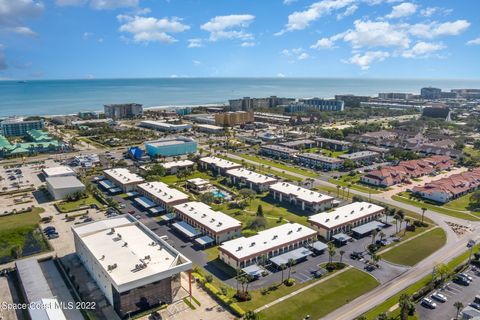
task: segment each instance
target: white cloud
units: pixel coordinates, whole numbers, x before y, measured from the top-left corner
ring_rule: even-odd
[[[281,73],[277,73],[277,77],[280,78],[284,78],[287,76],[285,74]]]
[[[192,63],[196,66],[203,64],[201,62],[197,60],[193,60]]]
[[[199,38],[191,38],[193,39],[188,39],[188,48],[196,48],[203,47],[203,40]]]
[[[43,12],[44,6],[42,2],[30,0],[0,0],[0,30],[1,30],[18,34],[23,35],[31,36],[36,34],[31,29],[25,26],[23,20],[25,19],[38,17]]]
[[[445,48],[446,47],[442,44],[438,43],[430,43],[421,41],[416,43],[413,47],[407,50],[402,53],[402,56],[406,58],[425,58],[429,57],[432,53],[436,52]]]
[[[329,49],[334,47],[335,43],[331,38],[323,38],[321,39],[320,39],[313,45],[309,48],[316,49]]]
[[[61,6],[79,6],[83,5],[88,1],[84,0],[56,0],[55,3],[56,5]]]
[[[137,7],[139,3],[139,0],[90,0],[90,7],[96,10],[111,10],[120,8],[133,7]]]
[[[298,1],[299,0],[283,0],[283,3],[286,5],[290,5]]]
[[[82,37],[83,37],[84,40],[87,40],[91,38],[94,34],[95,33],[89,32],[84,32]]]
[[[294,12],[288,16],[288,21],[284,28],[279,32],[274,35],[280,35],[288,31],[302,30],[308,27],[312,22],[317,20],[321,17],[330,14],[336,10],[342,9],[352,4],[356,0],[321,0],[310,5],[306,10],[302,11],[298,11]]]
[[[389,57],[391,55],[387,52],[383,51],[368,51],[363,54],[357,53],[344,62],[357,65],[363,70],[367,70],[369,69],[371,64],[375,61],[382,61]]]
[[[294,48],[290,50],[288,49],[284,49],[280,52],[283,56],[291,58],[295,60],[304,60],[309,58],[310,56],[303,48],[299,47],[300,48]]]
[[[406,2],[405,2],[393,7],[392,12],[386,16],[386,17],[390,19],[399,18],[405,17],[413,15],[416,11],[418,7],[417,5],[412,3]]]
[[[479,38],[473,39],[468,41],[466,44],[472,46],[476,45],[480,45],[480,36]]]
[[[310,57],[308,53],[302,52],[304,53],[302,53],[296,58],[299,60],[304,60],[309,58]]]
[[[429,17],[433,16],[438,10],[438,8],[434,7],[428,7],[426,8],[421,10],[420,13],[422,16]]]
[[[353,15],[358,9],[358,6],[356,5],[352,5],[348,7],[347,8],[344,12],[337,15],[337,20],[341,20],[346,17]]]
[[[209,40],[211,41],[215,41],[223,39],[234,39],[249,40],[253,39],[253,35],[244,30],[252,23],[255,18],[255,16],[247,14],[233,14],[235,15],[217,16],[211,19],[200,27],[202,29],[210,33]]]
[[[401,47],[405,48],[409,47],[410,41],[407,33],[394,25],[392,25],[388,22],[382,21],[369,21],[371,20],[364,21],[358,20],[354,22],[355,29],[345,32],[343,38],[344,41],[350,42],[353,48],[372,47]]]
[[[157,42],[170,43],[178,41],[174,37],[169,34],[174,33],[180,33],[191,28],[187,25],[182,23],[182,19],[175,17],[158,19],[153,17],[120,15],[116,17],[119,21],[125,23],[120,26],[119,31],[132,34],[134,42],[142,42],[146,43],[151,42]]]
[[[469,28],[471,24],[466,20],[456,20],[456,21],[440,23],[436,22],[433,22],[429,24],[420,23],[412,25],[408,25],[409,31],[412,35],[423,38],[428,38],[428,39],[440,36],[453,36],[458,35],[462,33]]]
[[[256,45],[256,43],[251,41],[245,41],[247,42],[242,42],[241,45],[243,47],[252,47]]]

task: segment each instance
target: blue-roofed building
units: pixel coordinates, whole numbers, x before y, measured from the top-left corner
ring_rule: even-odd
[[[138,147],[134,146],[135,147],[130,147],[128,150],[128,155],[133,159],[137,160],[141,159],[144,153],[144,151]]]
[[[154,157],[159,157],[178,156],[197,152],[197,142],[191,138],[183,137],[175,137],[173,138],[168,138],[151,141],[145,143],[146,150],[149,156]]]

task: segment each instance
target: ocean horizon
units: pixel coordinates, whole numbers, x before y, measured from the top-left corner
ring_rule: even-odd
[[[398,92],[419,93],[421,88],[431,86],[447,91],[462,88],[480,88],[480,79],[403,79],[381,78],[193,78],[180,78],[97,79],[71,80],[31,80],[26,82],[10,80],[0,81],[0,117],[16,116],[73,114],[81,111],[102,111],[104,104],[134,102],[142,104],[146,108],[159,107],[190,106],[228,103],[229,99],[245,97],[265,97],[273,95],[283,97],[304,98],[309,97],[332,98],[337,94],[349,94],[375,96],[381,92]]]

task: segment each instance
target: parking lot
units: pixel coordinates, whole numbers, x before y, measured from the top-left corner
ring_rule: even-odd
[[[442,302],[432,299],[436,304],[436,308],[434,309],[428,308],[418,303],[416,307],[418,318],[424,320],[453,319],[456,315],[456,309],[453,304],[460,301],[465,307],[472,303],[475,296],[480,294],[480,272],[475,272],[471,269],[465,272],[474,279],[467,287],[450,281],[442,289],[436,290],[447,297],[447,302]]]

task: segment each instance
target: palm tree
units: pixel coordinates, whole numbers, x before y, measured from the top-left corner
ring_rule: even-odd
[[[330,265],[333,261],[333,258],[336,253],[336,249],[333,243],[329,242],[328,245],[327,252],[328,250],[329,258],[329,263]]]
[[[285,270],[287,266],[285,264],[281,264],[279,267],[282,273],[280,274],[282,275],[281,282],[282,284],[284,281],[284,270]]]
[[[424,217],[425,213],[427,210],[427,208],[423,207],[421,208],[422,212],[422,216],[421,221],[423,225],[424,222]]]
[[[242,319],[245,320],[256,320],[258,319],[258,315],[253,311],[249,310],[251,311],[247,311],[244,315]]]
[[[381,232],[379,233],[380,239],[381,242],[386,236],[387,235],[383,232]]]
[[[340,250],[339,252],[340,256],[340,263],[342,263],[343,256],[346,252],[344,250]]]
[[[388,317],[386,313],[382,313],[378,315],[376,319],[377,320],[388,320]]]
[[[400,217],[398,214],[395,214],[393,218],[394,218],[395,222],[396,231],[396,235],[398,232],[398,224]]]
[[[464,306],[462,302],[457,301],[457,302],[454,303],[454,307],[456,308],[456,317],[454,318],[458,319],[460,311],[460,310],[464,308]]]
[[[408,320],[408,315],[413,313],[411,312],[415,310],[415,305],[413,302],[411,298],[412,297],[407,294],[402,294],[399,299],[400,315],[400,319],[403,320]]]
[[[341,186],[339,185],[336,186],[337,190],[337,199],[339,197],[339,193]]]
[[[289,269],[288,272],[287,282],[290,282],[291,271],[293,264],[294,266],[295,261],[293,259],[289,259],[288,261],[288,265],[287,263]]]
[[[374,230],[373,230],[371,234],[372,240],[372,245],[374,244],[376,236],[377,236],[378,232],[376,229]]]
[[[381,256],[376,254],[372,254],[371,259],[372,257],[372,261],[376,264],[374,265],[378,265],[378,263],[381,259]]]
[[[404,219],[406,224],[405,225],[404,235],[406,234],[408,225],[409,225],[410,221],[410,219],[408,218],[406,218]]]

